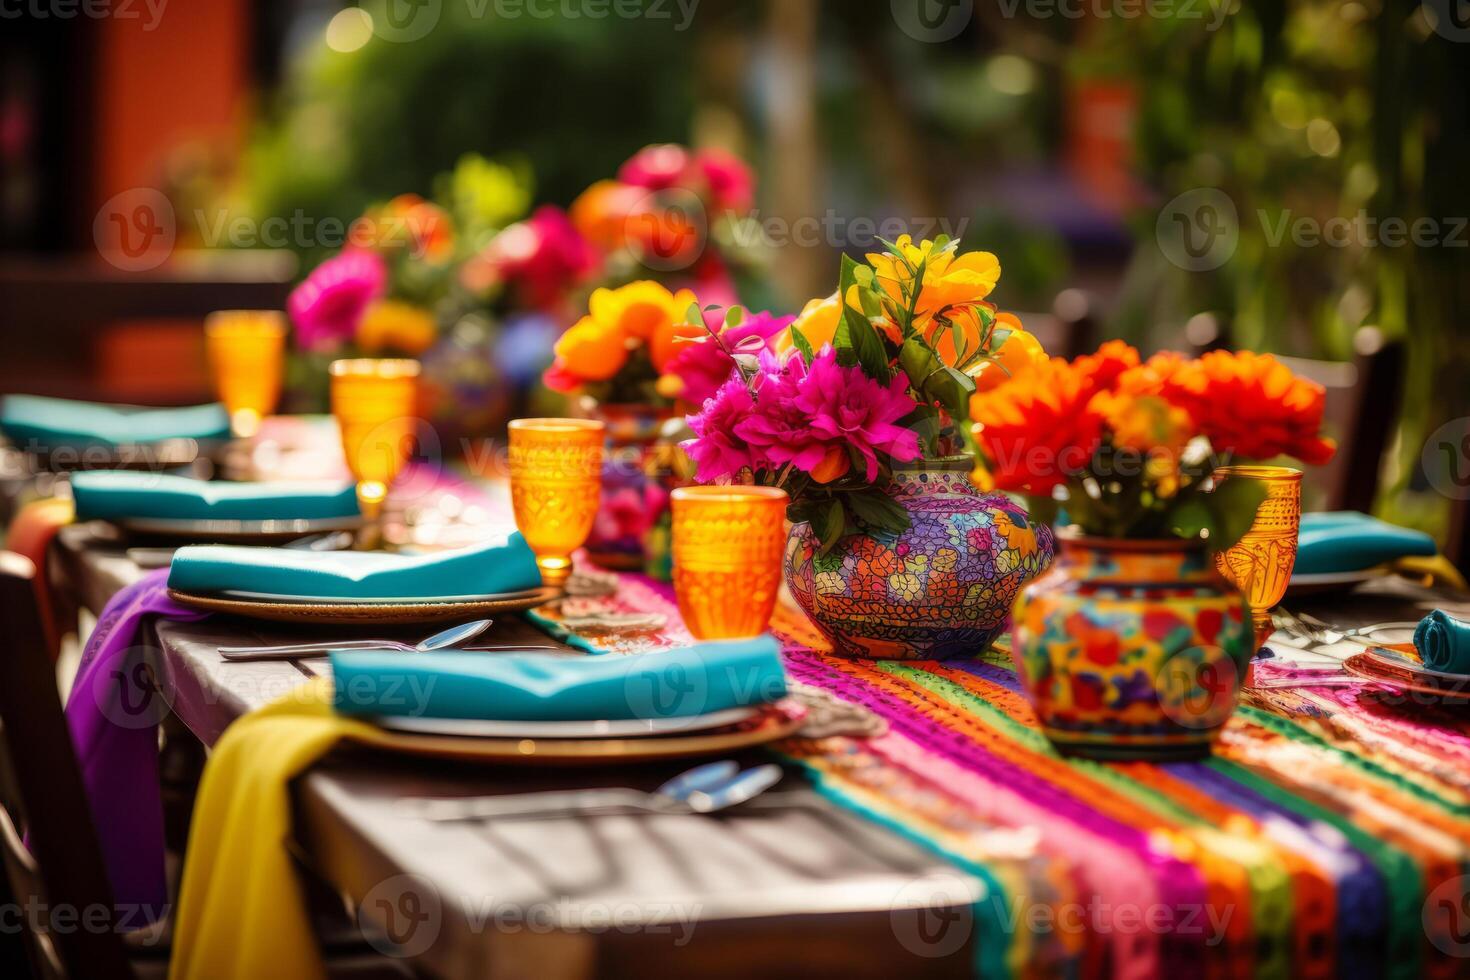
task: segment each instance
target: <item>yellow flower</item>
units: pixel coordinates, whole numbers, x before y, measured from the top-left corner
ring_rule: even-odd
[[[589,301],[589,313],[598,322],[621,331],[625,336],[647,342],[671,324],[685,321],[688,308],[697,301],[694,294],[687,289],[674,294],[660,284],[649,280],[639,280],[615,289],[601,288],[594,291]]]
[[[565,332],[557,342],[554,349],[558,363],[568,372],[584,380],[606,380],[614,376],[628,359],[627,336],[615,327],[603,323],[591,316],[585,316]]]
[[[776,337],[775,350],[783,355],[794,349],[793,332],[799,329],[814,351],[832,342],[842,315],[842,309],[836,292],[827,297],[813,299],[808,302],[792,324]]]
[[[978,304],[988,296],[999,280],[1001,269],[997,256],[988,252],[972,252],[961,254],[936,249],[934,241],[926,240],[915,246],[910,235],[903,235],[895,242],[907,263],[888,253],[874,253],[867,256],[881,286],[896,302],[905,303],[904,294],[912,291],[914,271],[924,264],[914,326],[921,329],[936,314],[943,313],[951,317],[966,307]]]
[[[421,354],[430,348],[437,338],[437,325],[433,316],[422,308],[396,300],[379,300],[368,308],[358,326],[357,339],[360,346],[367,352],[391,350],[413,355]]]

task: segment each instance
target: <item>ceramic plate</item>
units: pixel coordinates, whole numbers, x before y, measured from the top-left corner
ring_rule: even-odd
[[[1345,591],[1363,583],[1392,574],[1390,570],[1381,566],[1357,571],[1309,574],[1294,574],[1289,581],[1287,594],[1295,596]]]
[[[762,708],[746,721],[730,727],[694,734],[670,734],[638,737],[578,738],[468,738],[456,735],[434,735],[394,732],[393,749],[430,756],[505,763],[519,762],[570,765],[598,765],[642,762],[723,754],[775,741],[796,734],[806,720],[806,708],[789,699]]]
[[[532,591],[464,600],[418,600],[406,602],[389,602],[366,600],[313,601],[296,599],[262,600],[239,599],[169,590],[170,597],[182,605],[217,613],[225,613],[263,620],[334,625],[408,625],[483,618],[498,613],[517,611],[533,608],[559,596],[561,591],[551,586]]]
[[[357,602],[387,605],[422,604],[429,601],[445,603],[498,602],[538,597],[545,591],[540,587],[513,592],[490,594],[443,596],[430,600],[423,596],[411,597],[377,597],[359,600],[327,596],[308,596],[262,593],[239,590],[225,590],[214,594],[220,598],[253,602],[337,605],[352,602]]]
[[[704,731],[731,726],[748,720],[761,713],[760,707],[738,707],[697,716],[657,719],[574,721],[517,721],[399,717],[386,716],[374,719],[379,726],[396,731],[460,737],[570,739],[643,737]]]
[[[364,524],[362,517],[339,517],[322,519],[245,521],[239,520],[187,520],[130,518],[111,521],[128,534],[191,541],[229,543],[257,543],[287,541],[312,534],[356,530]]]
[[[1448,675],[1413,666],[1401,658],[1395,658],[1390,650],[1387,656],[1375,657],[1368,653],[1354,655],[1344,660],[1344,667],[1349,673],[1408,692],[1429,695],[1445,703],[1464,704],[1470,701],[1470,675]]]

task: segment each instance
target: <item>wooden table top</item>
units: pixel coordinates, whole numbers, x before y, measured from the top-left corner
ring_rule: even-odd
[[[607,816],[433,824],[403,816],[393,804],[404,797],[496,795],[602,785],[654,787],[686,764],[577,768],[473,765],[391,756],[351,747],[336,752],[299,779],[294,791],[297,845],[303,862],[393,939],[415,967],[439,976],[520,975],[543,977],[631,976],[672,969],[715,976],[810,972],[858,977],[969,975],[974,942],[937,944],[916,938],[967,923],[982,883],[894,833],[828,803],[792,771],[768,798],[722,816]],[[326,660],[226,663],[216,650],[225,643],[299,641],[307,630],[225,617],[195,623],[159,622],[155,633],[171,678],[172,712],[206,745],[213,744],[231,721],[326,669]],[[52,573],[92,611],[143,573],[120,546],[83,524],[61,530]],[[496,640],[556,642],[516,617],[496,624]]]

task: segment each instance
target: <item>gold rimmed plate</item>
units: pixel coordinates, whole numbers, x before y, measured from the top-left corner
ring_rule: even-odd
[[[1360,584],[1391,575],[1392,571],[1379,565],[1372,568],[1346,572],[1294,574],[1288,581],[1287,596],[1296,596],[1326,594],[1350,590]]]
[[[398,750],[430,756],[504,763],[534,763],[568,765],[595,765],[645,762],[722,754],[768,743],[797,734],[805,720],[807,709],[790,698],[765,707],[747,721],[722,729],[697,733],[614,738],[496,738],[417,734],[393,731],[393,747]]]
[[[557,739],[647,738],[675,734],[689,734],[727,728],[756,718],[764,709],[752,706],[731,708],[695,716],[661,718],[576,721],[521,721],[383,716],[374,719],[379,726],[393,731],[424,735],[438,735],[464,738],[537,739]]]
[[[300,599],[282,597],[251,599],[214,594],[199,594],[170,589],[169,596],[182,605],[207,611],[272,621],[334,625],[413,625],[482,618],[498,613],[527,610],[556,598],[562,593],[553,586],[528,591],[475,597],[458,597],[448,600],[365,600],[312,598]]]
[[[315,534],[357,530],[364,525],[361,516],[344,517],[312,519],[235,520],[130,518],[111,521],[121,530],[130,535],[194,542],[227,543],[277,543]]]

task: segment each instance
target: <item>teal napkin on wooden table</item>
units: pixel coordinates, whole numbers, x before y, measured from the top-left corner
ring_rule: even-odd
[[[401,598],[430,600],[524,591],[542,585],[535,558],[519,531],[505,543],[420,555],[407,555],[378,552],[314,552],[294,549],[229,546],[190,546],[179,549],[173,557],[168,582],[170,589],[203,594],[234,591],[309,598],[364,600]]]
[[[1425,666],[1432,670],[1447,673],[1470,674],[1470,624],[1453,618],[1441,610],[1435,610],[1422,620],[1415,630],[1413,642]]]
[[[644,654],[573,657],[537,654],[454,652],[412,654],[372,651],[339,652],[331,655],[336,711],[351,715],[386,715],[454,719],[541,721],[619,720],[687,717],[738,707],[769,703],[786,695],[786,683],[778,643],[770,634],[751,639],[710,642]]]
[[[1413,556],[1433,556],[1438,552],[1433,538],[1422,532],[1396,526],[1359,512],[1305,513],[1301,519],[1298,550],[1293,574],[1321,574],[1358,571],[1401,558]]]
[[[71,482],[78,520],[159,519],[186,520],[313,520],[354,517],[360,514],[355,489],[351,483],[247,483],[200,480],[146,472],[101,470],[74,473]]]
[[[47,449],[62,447],[109,447],[149,444],[175,439],[215,440],[229,437],[229,420],[224,406],[218,403],[180,408],[147,408],[24,395],[7,395],[0,405],[0,429],[17,447]]]

